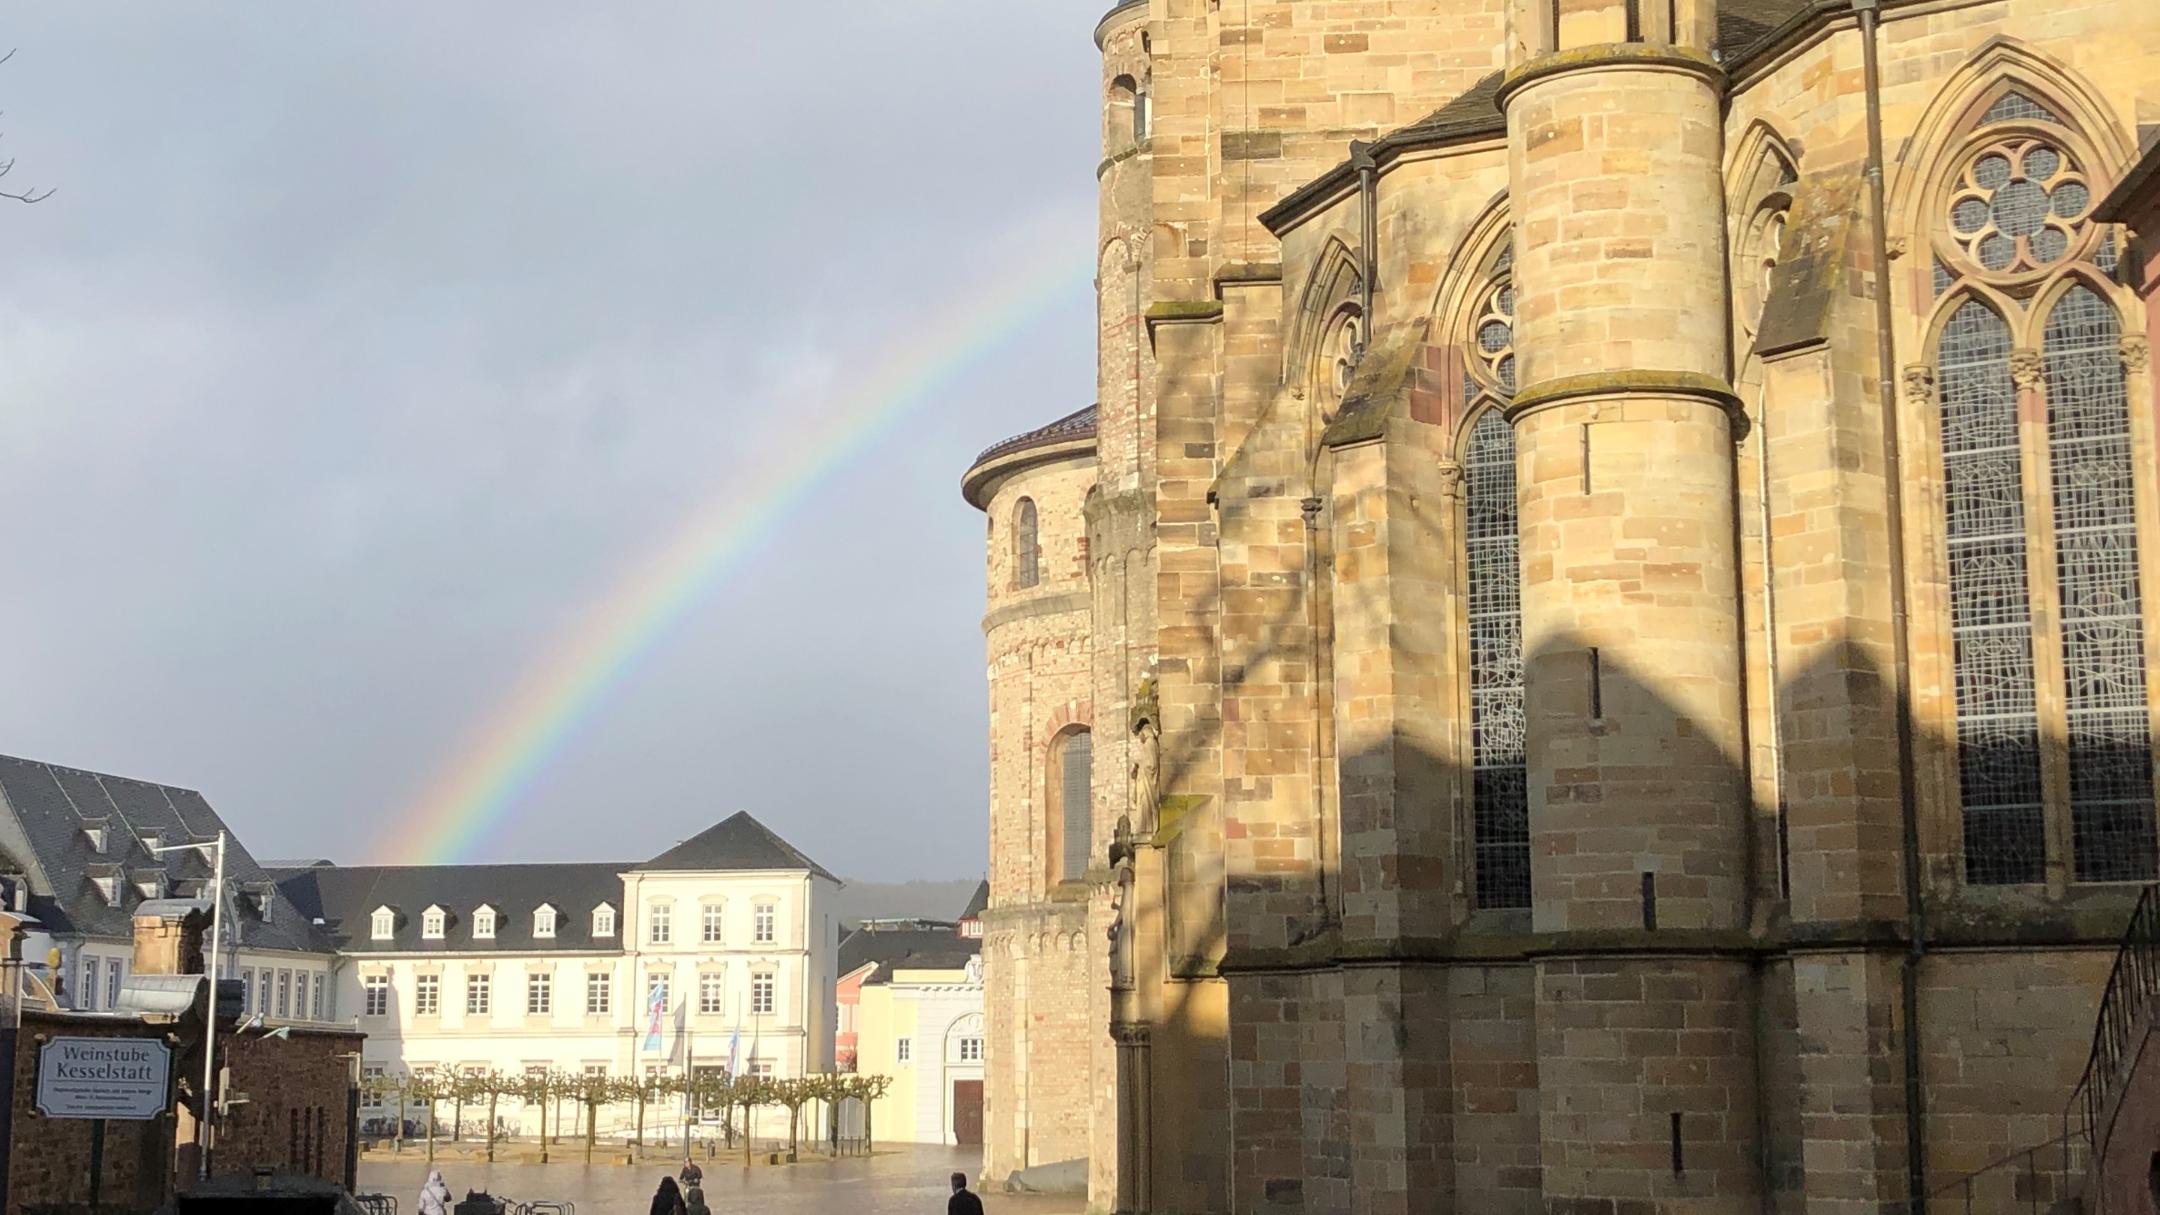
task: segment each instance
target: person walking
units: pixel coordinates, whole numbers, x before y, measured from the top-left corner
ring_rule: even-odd
[[[688,1190],[702,1185],[702,1171],[691,1156],[686,1152],[685,1163],[678,1176],[678,1180],[682,1188]]]
[[[701,1187],[693,1185],[687,1190],[686,1209],[686,1215],[711,1215],[710,1209],[707,1205]]]
[[[650,1205],[649,1215],[687,1215],[686,1206],[675,1178],[671,1176],[663,1176]]]
[[[417,1215],[450,1215],[451,1203],[451,1194],[438,1169],[430,1172],[417,1203]]]
[[[968,1189],[966,1174],[955,1171],[951,1176],[951,1184],[953,1192],[948,1202],[948,1215],[984,1215],[984,1209],[979,1197]]]

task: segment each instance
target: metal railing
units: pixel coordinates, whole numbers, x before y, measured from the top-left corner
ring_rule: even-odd
[[[2089,1149],[2096,1149],[2102,1115],[2116,1088],[2124,1055],[2160,992],[2160,885],[2148,886],[2140,897],[2125,930],[2096,1018],[2093,1043],[2085,1070],[2070,1099],[2070,1106],[2082,1105],[2083,1121]]]
[[[1930,1210],[1996,1213],[2025,1210],[2039,1215],[2078,1195],[2090,1160],[2089,1128],[2084,1125],[2067,1125],[2053,1139],[2007,1154],[1966,1175],[1929,1192]]]

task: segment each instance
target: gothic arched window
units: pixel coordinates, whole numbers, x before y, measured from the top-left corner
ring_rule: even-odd
[[[1018,502],[1013,523],[1013,544],[1014,586],[1019,589],[1035,587],[1039,581],[1039,542],[1037,508],[1032,499],[1024,498]]]
[[[1472,752],[1472,825],[1476,872],[1476,904],[1481,909],[1530,907],[1530,841],[1527,806],[1519,553],[1514,434],[1503,408],[1516,389],[1510,246],[1504,236],[1472,311],[1464,351],[1465,415],[1473,417],[1462,456]]]
[[[2120,309],[2101,274],[2114,254],[2112,234],[2089,221],[2093,196],[2082,151],[2055,110],[2012,90],[1986,108],[1940,193],[1932,287],[1948,311],[1931,351],[1944,483],[1944,540],[1955,695],[1955,731],[1966,879],[1977,884],[2040,883],[2052,858],[2080,882],[2151,881],[2156,875],[2155,807],[2126,369],[2131,353]],[[2068,840],[2070,856],[2050,858],[2050,837]]]

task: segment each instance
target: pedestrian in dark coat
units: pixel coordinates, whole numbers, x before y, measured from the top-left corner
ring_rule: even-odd
[[[964,1173],[956,1172],[951,1175],[951,1182],[953,1193],[948,1202],[948,1215],[984,1215],[984,1208],[978,1196],[967,1189],[967,1179]]]
[[[675,1178],[667,1175],[661,1181],[652,1200],[649,1215],[686,1215],[686,1206]]]

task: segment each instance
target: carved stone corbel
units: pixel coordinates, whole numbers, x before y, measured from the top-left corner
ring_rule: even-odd
[[[2134,374],[2142,373],[2148,370],[2150,358],[2150,346],[2148,338],[2143,335],[2127,335],[2121,339],[2120,348],[2121,358],[2124,369],[2127,373]]]
[[[1916,405],[1933,406],[1936,402],[1936,372],[1930,364],[1913,364],[1906,367],[1903,372],[1903,385],[1906,399]]]
[[[2010,359],[2010,369],[2014,383],[2020,390],[2037,390],[2044,386],[2045,372],[2045,360],[2041,351],[2028,348],[2020,348],[2012,351]]]
[[[1459,499],[1464,478],[1465,472],[1461,464],[1453,459],[1441,459],[1437,467],[1442,495],[1450,502]]]

